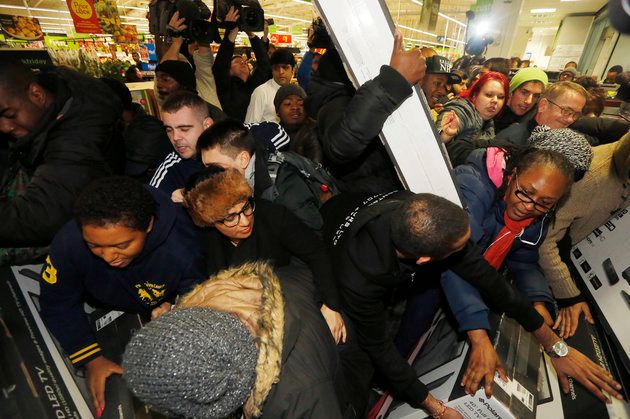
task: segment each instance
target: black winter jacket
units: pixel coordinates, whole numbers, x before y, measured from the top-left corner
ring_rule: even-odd
[[[204,233],[207,259],[207,274],[210,276],[225,268],[259,260],[268,260],[274,268],[289,265],[293,256],[297,258],[307,265],[312,272],[316,287],[318,301],[323,302],[334,311],[340,311],[340,297],[332,269],[330,258],[326,247],[320,238],[285,207],[264,200],[256,198],[256,203],[253,232],[248,238],[240,242],[238,246],[232,245],[229,239],[212,227]]]
[[[229,117],[244,121],[247,110],[253,90],[271,78],[271,67],[268,55],[261,40],[256,36],[250,38],[252,49],[256,57],[256,68],[250,76],[248,80],[244,83],[240,78],[229,75],[235,44],[229,40],[227,33],[226,33],[218,50],[212,70],[214,75],[217,90],[217,94],[223,110]]]
[[[47,246],[59,228],[71,218],[74,201],[83,188],[94,179],[111,174],[111,164],[105,157],[112,143],[115,125],[122,112],[122,105],[106,84],[76,72],[61,67],[38,75],[42,85],[55,94],[54,102],[28,136],[13,140],[9,144],[10,163],[0,187],[0,247]],[[14,197],[7,196],[8,190],[19,171],[25,172],[31,180],[21,195]]]
[[[400,184],[389,155],[378,137],[386,120],[412,93],[412,89],[404,77],[390,66],[385,65],[380,68],[380,74],[360,87],[353,96],[344,84],[329,82],[315,76],[309,82],[309,105],[312,112],[317,112],[318,134],[323,149],[325,165],[330,168],[333,174],[340,182],[341,192],[370,193],[380,193],[398,189]]]
[[[396,395],[415,407],[419,407],[428,394],[428,389],[417,379],[416,372],[399,353],[395,347],[387,329],[387,310],[396,295],[405,295],[405,289],[411,289],[416,281],[425,281],[448,268],[478,288],[483,295],[497,307],[516,319],[529,331],[539,328],[544,322],[527,299],[506,282],[482,257],[480,252],[473,243],[469,242],[464,249],[452,255],[443,261],[420,266],[404,263],[397,258],[395,248],[391,238],[391,221],[401,203],[413,194],[403,191],[355,200],[357,205],[349,204],[348,198],[341,195],[330,200],[322,210],[326,221],[325,240],[332,246],[333,264],[341,294],[344,311],[353,321],[360,347],[367,353],[376,369],[385,379]]]

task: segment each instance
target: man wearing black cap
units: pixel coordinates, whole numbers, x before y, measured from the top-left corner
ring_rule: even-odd
[[[296,62],[292,53],[287,48],[278,48],[271,56],[270,60],[272,71],[272,78],[265,83],[259,86],[253,91],[245,119],[245,123],[256,123],[266,121],[276,121],[276,112],[274,106],[274,98],[276,93],[280,87],[290,84]]]
[[[439,104],[440,99],[448,93],[448,85],[455,81],[451,80],[459,77],[451,72],[452,64],[447,58],[437,55],[435,55],[430,57],[426,58],[426,74],[421,84],[421,88],[424,93],[430,108],[433,109]]]
[[[155,68],[158,98],[161,102],[165,100],[168,95],[176,91],[183,90],[196,92],[196,85],[195,74],[190,64],[182,61],[169,60],[161,63]]]

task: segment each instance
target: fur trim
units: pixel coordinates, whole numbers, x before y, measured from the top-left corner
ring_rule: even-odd
[[[220,311],[235,314],[248,325],[257,338],[259,352],[256,369],[256,381],[249,397],[243,407],[246,418],[255,417],[262,415],[261,409],[273,385],[278,382],[281,370],[284,330],[284,301],[279,281],[270,265],[264,262],[253,262],[219,272],[217,275],[198,285],[180,300],[177,307],[207,307]],[[239,292],[238,304],[232,297]]]
[[[184,193],[184,200],[183,202],[195,224],[200,227],[210,227],[216,222],[227,216],[230,209],[239,203],[245,201],[253,195],[252,189],[243,175],[237,169],[226,169],[225,171],[216,174],[199,182],[194,188]]]

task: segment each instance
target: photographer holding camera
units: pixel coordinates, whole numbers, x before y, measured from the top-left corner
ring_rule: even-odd
[[[216,56],[213,70],[218,96],[224,111],[229,117],[244,121],[253,90],[271,78],[271,67],[269,59],[262,40],[251,32],[247,32],[257,62],[256,69],[250,74],[248,65],[240,55],[234,55],[235,41],[240,28],[236,25],[239,20],[239,10],[231,6],[224,19],[227,34],[222,41]],[[266,22],[264,39],[266,38]]]
[[[195,65],[194,72],[194,76],[196,84],[195,88],[200,97],[209,103],[219,108],[222,108],[217,93],[217,89],[212,71],[212,67],[214,63],[214,57],[210,44],[212,40],[210,37],[199,36],[197,39],[190,39],[188,47]],[[160,60],[160,64],[170,61],[181,61],[189,64],[188,60],[180,52],[182,46],[186,38],[185,34],[190,36],[190,31],[185,31],[190,28],[186,23],[187,19],[180,15],[180,11],[175,11],[170,20],[168,26],[171,42],[169,47]],[[167,77],[161,74],[157,74],[157,85],[158,97],[161,103],[171,92],[179,90],[189,90],[182,86],[177,85],[177,78],[171,75]],[[184,67],[182,72],[186,73],[190,70]]]

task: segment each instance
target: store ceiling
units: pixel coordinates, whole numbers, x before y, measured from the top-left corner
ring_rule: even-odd
[[[606,4],[606,0],[580,0],[576,1],[546,0],[523,0],[518,26],[533,27],[557,27],[564,16],[571,13],[594,13]],[[45,28],[71,28],[72,24],[65,0],[2,0],[0,7],[0,14],[29,15],[29,11],[25,9],[26,4],[31,8],[30,15],[38,17]],[[302,0],[261,0],[260,2],[267,14],[274,17],[279,31],[290,32],[292,25],[306,25],[315,15],[313,6]],[[396,23],[413,28],[418,28],[422,9],[421,0],[385,0]],[[118,0],[119,11],[123,22],[137,25],[141,32],[146,32],[147,26],[145,17],[148,0]],[[441,0],[440,13],[462,22],[466,22],[465,12],[470,9],[475,0]],[[405,29],[404,36],[428,40],[433,37]],[[446,19],[438,19],[437,27],[429,32],[439,35],[444,33]],[[531,13],[531,9],[557,9],[553,12],[541,13]],[[456,24],[450,23],[448,36],[455,37]],[[513,0],[495,0],[511,4]],[[212,0],[205,0],[206,3],[212,5]]]

